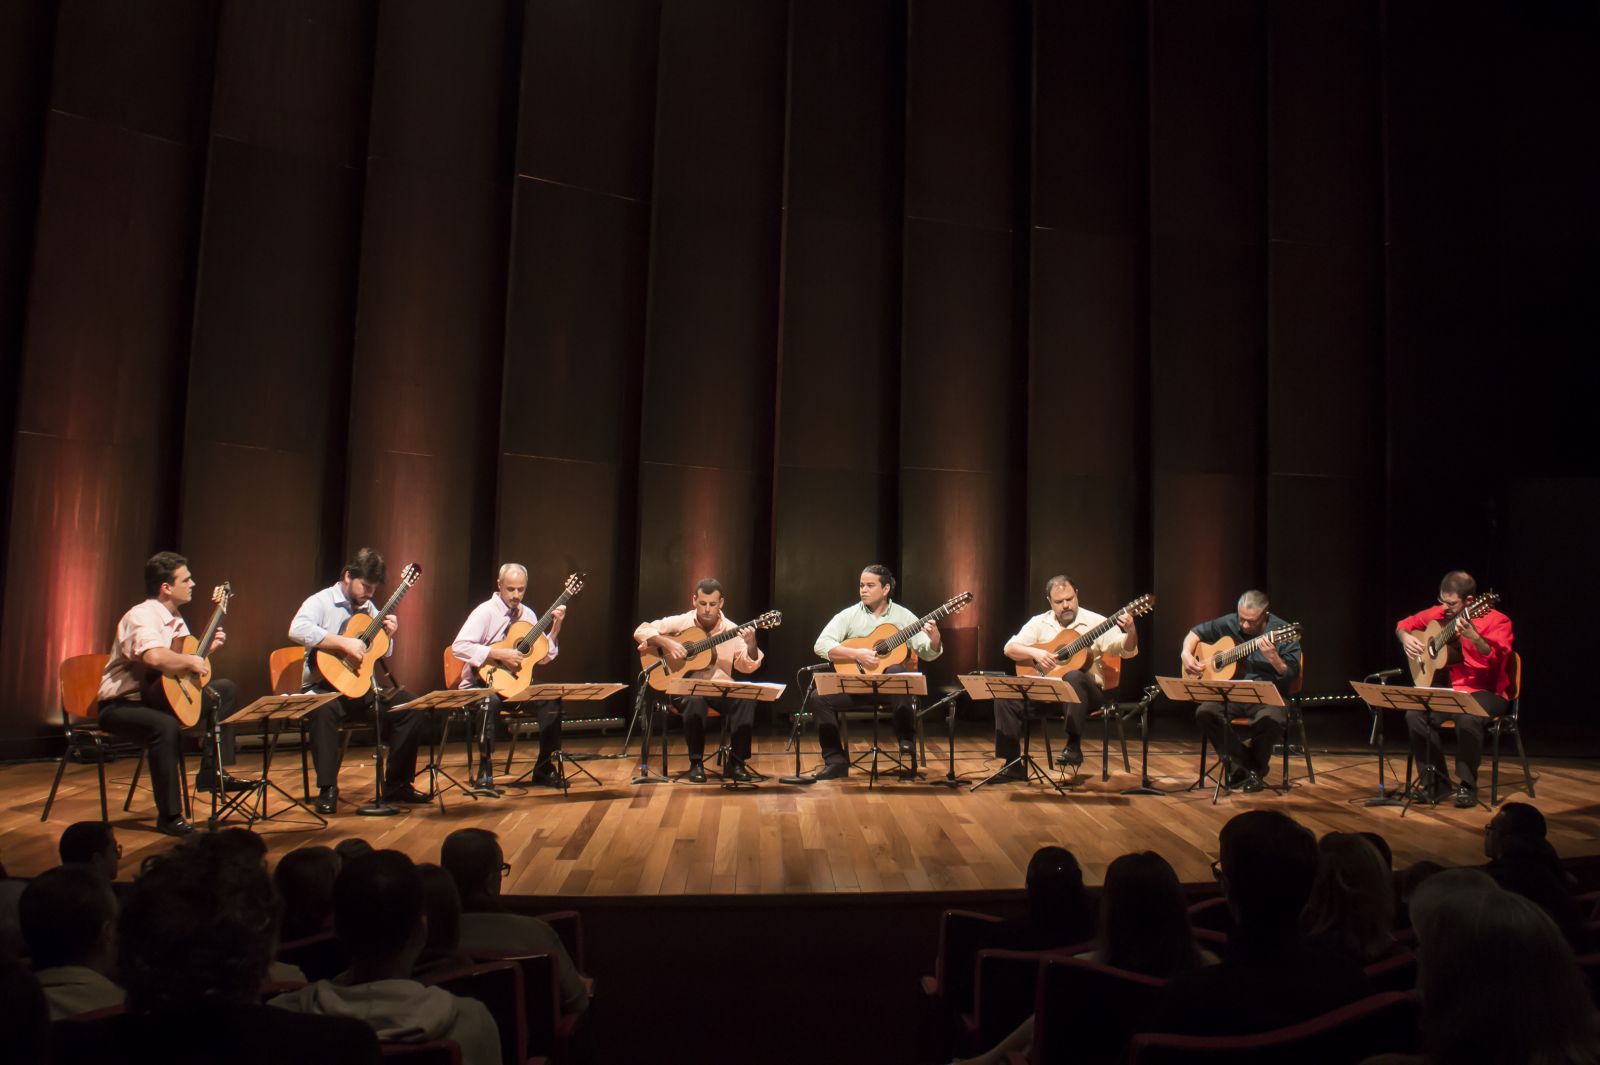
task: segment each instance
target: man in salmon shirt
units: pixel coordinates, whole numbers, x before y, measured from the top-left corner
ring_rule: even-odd
[[[1472,695],[1490,717],[1497,717],[1508,710],[1509,669],[1513,642],[1513,624],[1506,614],[1492,608],[1476,619],[1462,619],[1459,630],[1460,660],[1448,665],[1449,688]],[[1438,604],[1397,622],[1395,632],[1408,657],[1419,661],[1426,651],[1420,634],[1430,622],[1446,623],[1456,618],[1476,595],[1477,584],[1470,574],[1460,570],[1447,573],[1440,584]],[[1477,804],[1477,776],[1488,718],[1456,714],[1457,744],[1455,806],[1469,809]],[[1444,757],[1438,725],[1421,711],[1407,712],[1412,756],[1417,765],[1444,766]],[[1430,801],[1439,801],[1448,794],[1448,784],[1436,785]]]
[[[732,751],[722,773],[726,781],[747,783],[755,779],[744,765],[750,754],[756,701],[692,696],[672,696],[672,701],[682,713],[690,766],[689,781],[703,784],[707,779],[703,764],[705,726],[710,707],[729,717]],[[685,648],[675,637],[694,627],[711,637],[741,628],[723,613],[724,601],[721,583],[709,577],[699,581],[692,597],[692,611],[641,624],[632,634],[638,651],[660,654],[673,667],[685,659]],[[746,625],[738,638],[731,638],[717,645],[711,666],[685,675],[732,681],[732,671],[749,674],[759,669],[764,657],[757,644],[755,627]]]

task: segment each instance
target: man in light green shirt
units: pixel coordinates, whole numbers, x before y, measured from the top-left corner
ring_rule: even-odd
[[[813,649],[818,656],[832,663],[852,662],[868,671],[878,666],[878,655],[870,648],[844,647],[844,641],[867,636],[885,624],[900,630],[917,624],[919,617],[890,598],[895,582],[894,575],[883,565],[866,566],[859,578],[859,603],[834,615],[817,639]],[[848,695],[822,695],[813,693],[811,703],[825,766],[814,775],[818,781],[846,777],[850,764],[838,728],[838,713],[858,705],[871,705]],[[883,701],[891,710],[901,753],[908,755],[915,752],[915,729],[911,696],[891,696]],[[917,657],[925,662],[938,658],[943,649],[937,623],[930,621],[907,642]],[[886,672],[905,672],[905,666],[892,666]]]

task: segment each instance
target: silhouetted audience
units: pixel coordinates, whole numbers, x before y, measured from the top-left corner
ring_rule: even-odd
[[[283,908],[281,940],[293,942],[330,930],[332,922],[334,884],[342,863],[331,847],[309,846],[290,851],[280,859],[272,874]]]
[[[57,866],[31,881],[22,895],[19,906],[21,927],[33,970],[48,1003],[50,1019],[57,1020],[124,1004],[126,993],[115,982],[117,904],[110,885],[101,872],[88,865]]]
[[[82,865],[94,870],[109,883],[116,881],[122,854],[121,845],[116,839],[113,827],[109,823],[98,821],[82,821],[69,825],[62,833],[58,842],[58,853],[62,865]]]
[[[1026,873],[1028,915],[1022,919],[1005,921],[989,938],[988,946],[998,948],[1027,951],[1063,948],[1088,942],[1095,933],[1095,908],[1085,889],[1082,871],[1074,855],[1063,847],[1051,845],[1039,848],[1031,857]]]
[[[1109,865],[1101,895],[1100,928],[1094,951],[1079,956],[1119,969],[1168,980],[1219,961],[1216,955],[1198,946],[1189,919],[1187,899],[1171,865],[1157,854],[1149,851],[1122,855]]]
[[[1574,946],[1589,949],[1582,910],[1572,893],[1569,879],[1554,848],[1548,843],[1546,820],[1536,807],[1526,803],[1508,802],[1500,806],[1485,827],[1484,852],[1489,861],[1487,872],[1501,886],[1531,900],[1545,910]]]
[[[335,844],[333,849],[343,863],[374,853],[374,848],[366,840],[359,837],[348,837]]]
[[[588,994],[582,978],[557,932],[547,923],[535,917],[507,912],[502,905],[501,888],[505,869],[504,856],[496,835],[488,830],[468,828],[451,833],[442,844],[440,865],[455,879],[462,907],[460,950],[479,957],[511,957],[548,954],[556,959],[562,1009],[570,1013],[580,1012],[588,1006]]]
[[[417,865],[423,884],[424,909],[427,925],[427,937],[413,974],[419,978],[427,978],[470,967],[475,960],[460,949],[460,932],[462,912],[459,892],[453,878],[440,866],[429,862]]]
[[[1397,952],[1400,947],[1394,936],[1396,903],[1392,873],[1379,852],[1363,834],[1333,832],[1325,835],[1318,845],[1319,863],[1317,875],[1301,920],[1302,929],[1313,940],[1342,953],[1363,967]]]
[[[422,877],[408,856],[398,851],[384,850],[348,861],[341,869],[334,888],[334,931],[352,959],[350,969],[331,980],[321,980],[271,1000],[270,1005],[286,1012],[362,1020],[384,1041],[415,1042],[439,1039],[452,1040],[460,1047],[463,1065],[500,1065],[500,1035],[488,1008],[475,999],[457,997],[443,988],[425,986],[411,977],[426,940]]]
[[[47,1003],[38,982],[32,973],[15,958],[0,958],[0,1040],[0,1065],[39,1065],[47,1060],[50,1025]]]
[[[266,1065],[288,1061],[304,1065],[380,1062],[377,1040],[366,1025],[343,1018],[297,1016],[260,1005],[257,998],[277,941],[278,907],[270,879],[261,865],[239,860],[236,842],[198,834],[146,862],[119,917],[118,970],[127,993],[127,1013],[90,1020],[58,1022],[52,1026],[52,1061],[60,1063],[197,1065],[221,1061],[233,1065]]]

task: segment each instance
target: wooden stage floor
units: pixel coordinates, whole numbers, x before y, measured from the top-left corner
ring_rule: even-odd
[[[733,791],[684,783],[631,786],[636,762],[604,757],[580,763],[600,780],[598,787],[581,777],[568,795],[544,789],[510,789],[503,798],[474,801],[450,791],[444,815],[434,806],[408,808],[395,818],[365,818],[344,807],[325,830],[277,821],[260,825],[274,858],[297,847],[355,836],[435,862],[444,836],[460,827],[483,827],[499,833],[513,869],[507,893],[542,896],[602,897],[1012,891],[1021,888],[1028,858],[1041,844],[1061,844],[1079,856],[1090,884],[1101,883],[1107,863],[1129,850],[1155,850],[1171,861],[1183,882],[1209,882],[1218,829],[1234,813],[1253,808],[1281,809],[1317,832],[1374,830],[1390,840],[1398,867],[1425,857],[1448,864],[1479,864],[1487,809],[1415,808],[1402,819],[1400,809],[1364,807],[1377,790],[1377,762],[1372,754],[1317,753],[1317,783],[1297,775],[1291,793],[1234,794],[1213,805],[1210,790],[1188,792],[1198,757],[1192,746],[1170,742],[1152,745],[1151,774],[1167,796],[1123,796],[1120,790],[1137,784],[1138,747],[1132,747],[1134,773],[1099,781],[1099,742],[1089,741],[1081,787],[1060,797],[1043,785],[998,784],[974,792],[898,782],[869,789],[864,774],[802,788],[775,782],[794,767],[779,738],[758,737],[754,765],[774,778],[757,789]],[[68,823],[98,816],[95,774],[91,766],[69,765],[49,823],[38,821],[55,763],[29,763],[0,768],[0,858],[13,875],[32,875],[55,863],[55,838]],[[1551,822],[1551,841],[1564,858],[1600,854],[1600,761],[1542,759],[1535,762],[1539,805]],[[125,849],[124,876],[171,842],[154,832],[150,794],[141,788],[129,814],[119,809],[134,762],[129,758],[110,767],[113,819]],[[957,740],[958,771],[977,780],[999,763],[987,758],[986,738],[975,731]],[[341,778],[344,796],[364,800],[371,792],[369,752],[353,750]],[[282,752],[272,778],[292,794],[300,794],[297,753]],[[620,739],[573,737],[568,750],[603,755],[618,751]],[[1506,762],[1503,796],[1526,799],[1519,766]],[[944,775],[945,743],[930,744],[931,777]],[[463,777],[464,752],[455,745],[445,764]],[[683,769],[681,742],[675,736],[674,769]],[[252,757],[244,752],[235,770],[248,775]]]

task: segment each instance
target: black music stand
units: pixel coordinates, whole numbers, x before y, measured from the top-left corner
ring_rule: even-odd
[[[1372,714],[1372,733],[1368,743],[1376,743],[1378,760],[1378,795],[1361,803],[1365,807],[1403,806],[1403,801],[1391,795],[1386,785],[1385,775],[1387,764],[1383,709],[1388,707],[1366,702]],[[1367,675],[1364,684],[1384,686],[1390,678],[1403,675],[1404,670],[1396,669]],[[1402,789],[1396,789],[1397,794]]]
[[[924,674],[914,672],[880,673],[822,673],[816,677],[816,690],[823,695],[839,694],[863,697],[872,700],[873,735],[871,748],[849,763],[853,768],[870,759],[869,788],[875,786],[879,774],[878,763],[880,757],[894,764],[898,779],[914,780],[918,775],[916,754],[914,750],[909,766],[900,758],[897,750],[893,753],[883,750],[880,745],[880,726],[884,697],[896,695],[925,695],[927,691]]]
[[[1352,687],[1363,701],[1380,712],[1384,710],[1417,711],[1426,714],[1429,725],[1433,723],[1432,714],[1450,714],[1485,717],[1489,716],[1470,694],[1445,688],[1395,686],[1351,682]],[[1429,784],[1442,778],[1448,786],[1448,777],[1430,761],[1419,763],[1417,780],[1405,797],[1401,813],[1402,818],[1420,794],[1425,797],[1430,794]]]
[[[751,682],[705,678],[679,677],[669,680],[666,691],[668,695],[745,700],[772,703],[783,694],[787,686],[780,683]],[[722,788],[730,790],[745,787],[753,788],[757,786],[756,782],[740,782],[731,780],[723,773]],[[755,773],[758,780],[768,779],[763,774]],[[665,750],[665,727],[663,733],[663,749]]]
[[[665,772],[665,759],[666,727],[663,721],[663,770],[658,772],[649,765],[649,753],[655,715],[649,707],[653,690],[648,683],[650,673],[664,665],[664,660],[652,665],[640,673],[635,701],[634,716],[624,741],[623,750],[624,757],[634,724],[642,715],[644,721],[641,737],[640,758],[636,774],[630,783],[635,785],[673,782]]]
[[[1156,677],[1161,692],[1171,701],[1183,703],[1217,702],[1222,704],[1224,730],[1231,728],[1231,708],[1237,706],[1264,706],[1286,707],[1282,694],[1273,682],[1262,680],[1206,680],[1190,677]],[[1216,805],[1223,790],[1232,791],[1227,782],[1228,762],[1224,750],[1218,750],[1216,775],[1212,803]],[[1199,790],[1207,781],[1203,773],[1187,790]]]
[[[532,683],[512,697],[502,697],[504,703],[517,703],[555,700],[560,704],[566,701],[601,701],[625,689],[626,685],[618,683]],[[566,767],[569,763],[575,771],[584,775],[599,787],[601,782],[561,749],[557,749],[553,756],[560,787],[564,794],[569,790],[569,774]],[[537,759],[535,765],[507,785],[515,786],[528,778],[537,766]]]
[[[327,827],[328,820],[271,780],[269,774],[278,741],[285,727],[339,697],[338,693],[312,693],[263,696],[216,724],[220,726],[248,721],[261,723],[263,740],[261,778],[249,783],[248,788],[230,795],[219,810],[214,799],[213,810],[208,826],[212,829],[233,814],[241,815],[247,826],[269,820],[277,820],[290,811],[271,813],[268,808],[268,790],[275,791],[287,802],[315,819],[321,827]]]
[[[1075,690],[1061,678],[1035,675],[1020,676],[984,674],[968,674],[958,678],[972,699],[991,701],[998,698],[1020,699],[1022,703],[1022,729],[1020,753],[987,778],[971,786],[973,791],[993,782],[1014,766],[1022,766],[1026,782],[1039,781],[1051,785],[1058,794],[1070,788],[1064,774],[1061,780],[1053,779],[1031,756],[1031,737],[1032,707],[1036,704],[1063,704],[1080,702]]]
[[[967,787],[970,782],[956,775],[955,768],[955,706],[947,712],[948,752],[948,763],[946,776],[928,781],[930,786],[952,788]],[[926,707],[920,708],[916,713],[916,718],[922,718],[940,707],[951,703],[964,693],[964,689],[959,687],[950,691],[937,701]]]
[[[1166,791],[1154,787],[1148,772],[1148,766],[1150,723],[1154,700],[1161,690],[1159,686],[1152,685],[1144,689],[1144,695],[1138,705],[1141,718],[1141,782],[1138,786],[1120,790],[1121,794],[1130,796],[1141,795],[1167,795]]]
[[[437,800],[441,814],[446,811],[443,794],[452,787],[462,791],[475,801],[478,797],[476,791],[457,780],[442,765],[442,755],[449,738],[449,724],[455,713],[481,701],[491,689],[483,688],[457,689],[453,688],[434,691],[392,708],[392,712],[405,711],[431,715],[444,713],[443,728],[438,732],[429,727],[430,745],[429,761],[422,771],[428,774],[429,783],[428,796]],[[437,780],[442,776],[449,783],[441,788]]]

